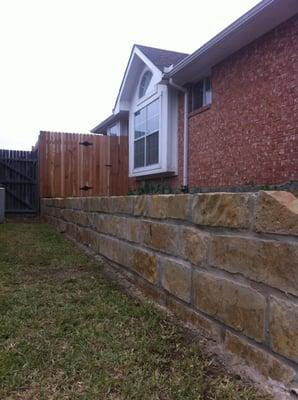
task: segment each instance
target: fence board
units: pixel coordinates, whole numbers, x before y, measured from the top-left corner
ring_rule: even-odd
[[[37,151],[26,151],[8,150],[0,149],[0,184],[5,187],[5,211],[13,213],[38,213],[38,155]]]
[[[128,190],[128,178],[127,137],[121,137],[93,135],[84,135],[64,133],[53,133],[41,132],[39,137],[38,146],[40,157],[40,197],[66,197],[89,196],[112,195],[126,195]]]

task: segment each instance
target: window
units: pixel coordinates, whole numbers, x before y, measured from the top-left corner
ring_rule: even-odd
[[[148,88],[151,80],[152,78],[152,74],[150,71],[146,71],[143,75],[140,83],[139,90],[139,98],[143,97],[145,95]]]
[[[197,109],[206,105],[211,104],[212,99],[211,82],[210,78],[209,77],[200,81],[193,86],[193,110]]]
[[[117,136],[118,134],[118,125],[116,124],[114,125],[113,125],[109,127],[108,127],[107,131],[107,135],[110,136]]]
[[[157,99],[145,107],[135,113],[134,118],[134,168],[139,168],[159,163],[159,100]]]

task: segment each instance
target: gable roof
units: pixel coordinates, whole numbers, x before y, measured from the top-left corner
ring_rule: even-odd
[[[151,47],[135,44],[135,47],[139,48],[139,49],[157,68],[163,72],[164,67],[168,67],[172,65],[174,66],[184,59],[188,56],[188,54],[174,51],[167,50]]]
[[[161,76],[164,72],[164,68],[176,65],[181,61],[189,55],[184,53],[161,49],[140,45],[134,44],[132,49],[124,75],[119,89],[114,108],[113,109],[113,113],[117,113],[121,110],[117,106],[121,95],[125,86],[128,87],[136,83],[137,76],[134,74],[132,78],[128,82],[129,72],[132,67],[134,63],[135,67],[138,62],[141,63],[147,64],[150,69],[155,69]]]
[[[183,53],[134,44],[121,84],[113,111],[117,116],[121,109],[115,109],[125,82],[126,77],[134,55],[147,59],[147,63],[150,63],[166,81],[174,79],[174,82],[180,86],[185,84],[202,78],[206,73],[210,73],[211,68],[222,60],[271,30],[283,22],[297,14],[298,10],[298,0],[262,0],[262,1],[197,50],[193,53],[189,55]],[[173,65],[173,69],[165,73],[164,68]],[[102,129],[102,123],[98,125]]]

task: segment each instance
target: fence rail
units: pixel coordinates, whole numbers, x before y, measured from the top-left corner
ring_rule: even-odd
[[[39,153],[40,197],[66,197],[112,195],[126,195],[128,190],[128,142],[127,137],[93,135],[62,133],[55,133],[41,132],[37,146]]]

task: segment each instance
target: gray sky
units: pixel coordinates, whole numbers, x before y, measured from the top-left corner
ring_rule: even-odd
[[[133,43],[190,53],[194,51],[233,21],[259,2],[258,0],[119,0],[110,1],[100,0],[0,0],[0,148],[29,149],[36,142],[39,130],[77,132],[86,133],[111,113]]]

